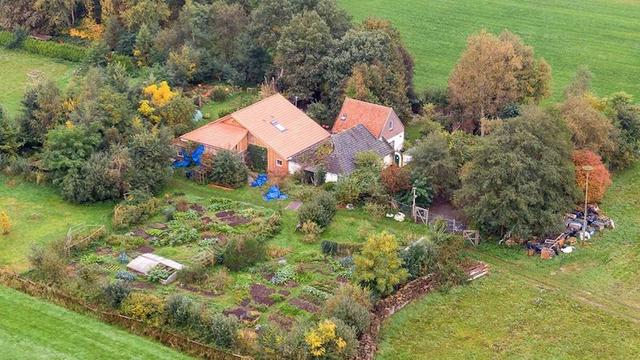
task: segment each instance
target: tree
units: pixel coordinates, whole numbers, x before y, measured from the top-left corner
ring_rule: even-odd
[[[121,17],[128,29],[135,31],[144,26],[148,27],[148,29],[155,31],[160,27],[160,25],[167,21],[170,15],[170,10],[165,1],[163,0],[158,1],[154,0],[136,0],[122,12]]]
[[[200,62],[200,53],[196,50],[189,46],[183,45],[180,49],[180,51],[170,51],[166,65],[168,74],[171,75],[172,83],[179,86],[184,86],[193,79],[198,69]]]
[[[131,136],[127,145],[131,164],[126,176],[129,184],[129,191],[134,190],[146,190],[152,193],[156,194],[167,184],[171,177],[173,172],[170,159],[174,154],[171,143],[173,138],[170,131],[166,127],[149,131],[144,131]]]
[[[575,167],[576,182],[581,191],[584,195],[586,184],[586,172],[583,167],[588,166],[592,166],[592,171],[589,171],[589,186],[587,195],[590,202],[600,202],[604,196],[608,187],[611,185],[611,177],[609,172],[603,163],[601,157],[589,150],[575,150],[572,157]]]
[[[247,182],[248,170],[246,165],[240,156],[228,150],[222,150],[217,152],[212,164],[212,169],[209,175],[209,180],[214,183],[235,188],[240,187]]]
[[[310,101],[316,98],[321,89],[326,69],[326,61],[325,57],[329,55],[332,45],[332,40],[329,28],[322,18],[314,11],[295,16],[287,26],[283,28],[282,33],[277,45],[274,60],[274,66],[282,71],[283,76],[281,80],[289,94],[297,96],[301,99]]]
[[[84,163],[92,154],[101,141],[101,136],[94,129],[90,129],[84,125],[75,126],[71,122],[66,125],[61,125],[48,132],[46,141],[43,148],[42,157],[44,168],[51,173],[53,184],[60,185],[63,179],[71,169],[80,169]]]
[[[473,119],[474,131],[480,119],[487,117],[497,117],[501,110],[511,103],[521,103],[530,100],[536,102],[549,94],[550,68],[544,60],[535,60],[532,48],[524,45],[518,37],[508,32],[504,32],[498,37],[483,30],[479,33],[468,37],[467,47],[455,67],[449,79],[449,96],[452,105],[461,109],[465,115],[469,116]]]
[[[23,27],[32,30],[40,31],[47,30],[42,27],[46,26],[46,14],[33,7],[33,0],[0,0],[0,27],[9,31],[13,31]]]
[[[381,295],[387,295],[393,292],[396,286],[400,284],[406,280],[408,276],[407,270],[401,267],[402,262],[398,254],[399,246],[394,236],[388,233],[384,232],[383,233],[371,235],[367,240],[362,249],[360,254],[355,256],[354,260],[356,269],[355,272],[355,277],[359,282],[375,291]]]
[[[5,113],[3,108],[0,105],[0,157],[4,160],[14,160],[21,145],[21,144],[18,140],[18,130],[16,124],[12,122],[9,118]]]
[[[38,82],[38,83],[26,92],[22,101],[23,109],[23,114],[18,118],[20,125],[20,133],[21,139],[27,147],[41,147],[48,131],[57,125],[61,124],[63,120],[62,111],[62,94],[55,84],[51,81]]]
[[[0,229],[2,229],[2,234],[5,235],[9,234],[11,229],[11,225],[10,220],[8,215],[5,211],[1,211],[3,212],[0,212]]]
[[[525,107],[520,117],[503,121],[487,136],[482,138],[474,148],[472,153],[473,157],[462,169],[462,187],[455,195],[455,201],[480,231],[491,236],[502,236],[509,232],[514,236],[524,239],[560,230],[563,214],[572,208],[578,195],[574,180],[575,174],[571,158],[572,147],[569,138],[569,134],[562,121],[536,107]]]
[[[572,135],[572,141],[577,149],[586,149],[591,150],[599,154],[606,160],[610,159],[616,151],[616,142],[615,140],[618,135],[617,129],[613,126],[612,121],[599,111],[593,107],[586,97],[580,96],[570,98],[560,105],[560,112]]]
[[[391,69],[376,60],[373,64],[359,64],[355,66],[350,77],[345,81],[345,95],[349,97],[373,103],[385,105],[391,107],[398,113],[401,118],[406,120],[411,115],[410,103],[407,93],[407,85],[403,76],[393,73]]]
[[[381,180],[383,185],[389,194],[395,194],[404,191],[410,190],[412,186],[411,181],[410,173],[406,167],[399,167],[396,165],[391,165],[382,170],[381,175]]]
[[[412,173],[412,178],[424,178],[429,182],[436,196],[440,196],[449,197],[458,186],[459,182],[457,171],[458,169],[455,159],[450,155],[447,134],[440,131],[436,131],[431,133],[409,150],[412,160],[410,166]]]

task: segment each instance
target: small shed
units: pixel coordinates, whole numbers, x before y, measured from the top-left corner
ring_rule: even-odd
[[[172,282],[176,279],[178,271],[184,268],[184,265],[177,262],[151,253],[143,254],[137,257],[127,264],[127,268],[135,272],[147,276],[155,267],[160,266],[166,270],[170,275],[164,280],[160,282],[165,285]]]

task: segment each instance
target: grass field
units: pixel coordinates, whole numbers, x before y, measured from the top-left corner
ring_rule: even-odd
[[[522,249],[485,245],[472,255],[491,264],[492,270],[490,277],[465,287],[454,289],[450,293],[430,295],[394,316],[383,328],[379,359],[415,359],[420,354],[429,354],[429,358],[549,358],[567,359],[612,358],[628,359],[640,357],[640,339],[637,335],[640,327],[640,266],[640,181],[640,164],[617,176],[600,207],[616,221],[617,228],[603,233],[595,238],[590,244],[579,246],[576,252],[545,261],[537,257],[528,257]]]
[[[358,20],[371,16],[389,19],[400,30],[404,40],[416,60],[415,81],[417,89],[423,89],[429,86],[444,86],[453,67],[465,46],[467,36],[484,28],[493,32],[499,32],[506,28],[521,36],[527,44],[533,45],[538,56],[543,56],[552,65],[554,81],[553,87],[555,100],[560,97],[564,87],[570,80],[578,65],[587,64],[594,74],[593,86],[598,94],[605,95],[621,89],[640,98],[640,67],[638,62],[640,58],[640,2],[617,0],[401,0],[394,1],[379,0],[337,0]]]
[[[2,359],[28,359],[186,359],[189,357],[146,339],[132,335],[124,331],[90,318],[33,298],[11,289],[0,287],[0,348],[2,348]]]
[[[109,224],[113,204],[107,203],[87,206],[70,204],[62,199],[52,188],[38,185],[15,178],[10,178],[0,175],[0,211],[5,211],[9,214],[12,227],[10,235],[0,235],[0,266],[8,266],[17,271],[27,270],[27,256],[33,243],[47,242],[65,236],[70,226],[81,224]]]
[[[26,89],[31,81],[30,77],[39,73],[43,74],[48,78],[53,80],[60,86],[66,85],[73,75],[74,64],[28,53],[12,51],[0,48],[0,79],[2,82],[2,89],[0,92],[0,103],[7,111],[10,115],[14,116],[18,114],[20,107],[20,102]]]

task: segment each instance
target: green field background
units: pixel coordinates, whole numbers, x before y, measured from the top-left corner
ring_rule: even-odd
[[[537,55],[545,58],[552,65],[554,81],[552,98],[556,100],[561,98],[563,89],[570,80],[579,65],[588,65],[594,75],[593,85],[596,93],[601,96],[622,90],[632,94],[637,99],[640,95],[640,1],[624,0],[411,0],[338,0],[340,4],[352,14],[357,21],[370,16],[389,19],[400,30],[406,44],[416,59],[415,83],[418,90],[433,86],[445,86],[449,75],[465,46],[467,36],[484,28],[495,33],[507,29],[519,35],[535,49]]]

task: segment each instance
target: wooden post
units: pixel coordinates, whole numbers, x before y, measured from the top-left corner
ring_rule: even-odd
[[[412,188],[412,216],[414,220],[414,222],[417,222],[416,209],[415,211],[416,205],[416,199],[417,195],[416,194],[416,190],[415,186],[413,187]]]

